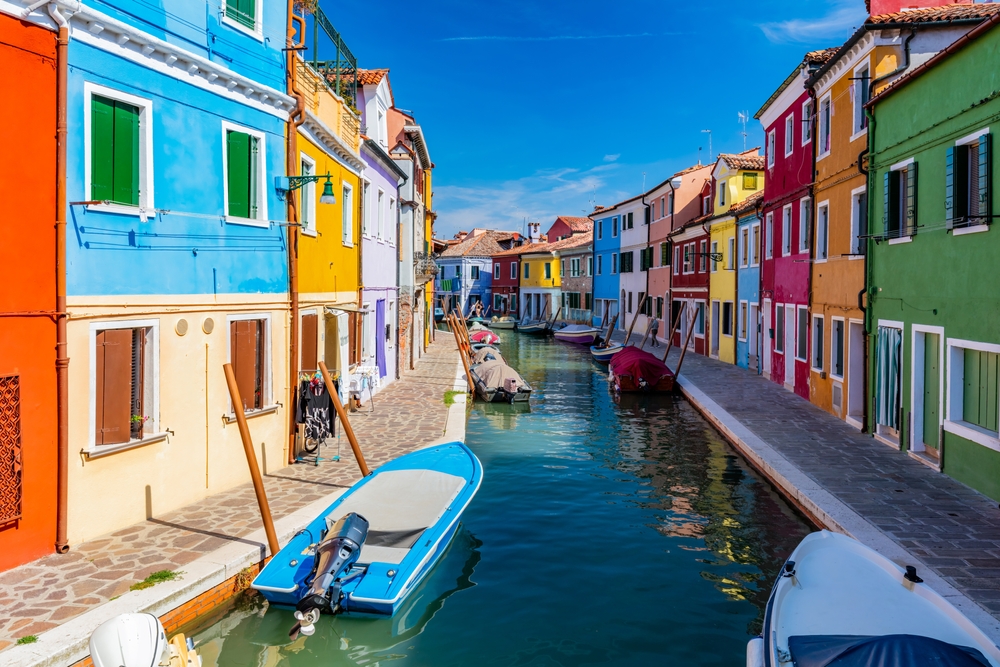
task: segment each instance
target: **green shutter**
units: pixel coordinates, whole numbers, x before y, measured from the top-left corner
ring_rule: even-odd
[[[114,118],[115,110],[113,101],[94,95],[91,102],[91,200],[113,200],[114,156]]]
[[[945,193],[945,213],[946,229],[950,229],[954,228],[955,208],[955,147],[949,147],[946,152]]]
[[[978,177],[978,184],[979,208],[980,214],[988,224],[991,220],[991,200],[990,196],[991,160],[991,134],[985,134],[979,138],[979,147],[978,156],[979,162]]]
[[[248,181],[249,203],[250,218],[258,219],[258,191],[259,139],[256,137],[249,137],[249,168]]]
[[[1000,354],[966,349],[964,355],[963,420],[991,431],[998,431],[997,407],[998,395],[998,363],[1000,363]]]
[[[250,218],[250,137],[245,133],[230,131],[227,134],[227,161],[228,215],[233,217]]]
[[[116,100],[114,104],[114,157],[113,202],[136,206],[139,204],[139,108]]]
[[[916,234],[917,230],[917,163],[915,162],[910,164],[907,168],[906,202],[905,221],[905,234],[909,235]]]
[[[890,208],[891,202],[891,188],[892,172],[888,170],[884,175],[884,198],[883,221],[883,234],[885,237],[889,237],[891,214]]]
[[[226,5],[226,15],[241,24],[251,29],[255,29],[256,25],[255,18],[256,0],[227,0]]]

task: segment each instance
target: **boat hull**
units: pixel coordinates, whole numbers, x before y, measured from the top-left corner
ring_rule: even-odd
[[[659,378],[655,384],[642,384],[630,375],[615,375],[612,370],[609,376],[609,380],[615,392],[620,393],[664,393],[674,391],[675,379],[673,375],[665,375]]]
[[[556,330],[553,335],[557,339],[566,342],[585,345],[592,345],[595,341],[598,334],[596,331],[590,332],[578,332],[564,333]]]
[[[608,364],[614,356],[624,348],[620,344],[607,347],[590,346],[590,350],[594,360],[600,363]]]
[[[537,323],[522,325],[518,325],[517,329],[520,333],[534,335],[544,335],[548,333],[549,327],[547,323],[541,322],[543,323]]]
[[[493,329],[509,330],[513,330],[516,326],[516,321],[512,319],[508,320],[494,320],[489,322],[489,327]]]

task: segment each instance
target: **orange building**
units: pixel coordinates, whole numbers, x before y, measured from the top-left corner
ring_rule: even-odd
[[[0,296],[0,570],[5,570],[52,552],[56,536],[57,467],[57,422],[55,354],[56,238],[56,37],[51,31],[0,13],[0,100],[29,100],[30,104],[0,105],[0,248],[0,265],[5,273]]]

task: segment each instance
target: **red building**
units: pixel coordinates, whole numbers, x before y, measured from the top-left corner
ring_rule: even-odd
[[[495,315],[510,315],[517,316],[519,305],[518,300],[520,268],[520,254],[531,247],[531,244],[525,244],[493,255],[493,274],[491,287],[492,311]]]
[[[561,240],[577,234],[585,233],[593,230],[593,221],[589,218],[585,217],[563,216],[558,216],[547,232],[546,237],[549,241],[553,242]]]
[[[762,241],[763,247],[761,266],[762,368],[765,376],[807,400],[810,396],[810,372],[808,336],[798,330],[799,312],[809,308],[811,264],[810,259],[812,219],[815,208],[812,195],[813,171],[814,103],[804,85],[805,75],[818,68],[835,53],[836,48],[809,53],[755,115],[764,127],[766,142]]]
[[[699,354],[709,354],[706,342],[706,311],[709,293],[710,257],[709,231],[705,225],[713,215],[713,185],[709,169],[705,174],[698,196],[694,198],[697,204],[685,207],[683,216],[679,214],[675,216],[674,229],[668,237],[672,248],[671,279],[671,324],[681,311],[696,314],[693,318],[683,317],[680,326],[674,337],[673,344],[681,347],[687,339],[690,349]],[[688,330],[693,325],[694,331],[688,339]]]
[[[53,552],[56,538],[57,494],[57,454],[56,327],[56,124],[57,60],[55,33],[0,12],[0,100],[30,100],[30,104],[0,104],[0,196],[0,263],[6,276],[0,295],[0,420],[0,570],[8,569]]]

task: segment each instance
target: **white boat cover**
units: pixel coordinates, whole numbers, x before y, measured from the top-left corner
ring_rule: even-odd
[[[793,636],[789,638],[789,648],[795,667],[909,667],[927,666],[942,667],[989,667],[990,663],[980,651],[974,648],[954,645],[928,637],[916,635],[898,634],[881,636],[824,635],[808,636]]]
[[[436,471],[415,469],[411,470],[388,471],[380,473],[344,500],[327,519],[328,526],[350,512],[356,512],[369,521],[369,536],[361,550],[359,562],[366,565],[375,562],[399,564],[423,532],[435,523],[467,483],[463,478]]]
[[[584,333],[599,332],[599,330],[590,326],[579,324],[569,324],[569,325],[555,330],[556,333]]]
[[[490,330],[480,322],[476,322],[466,327],[470,331],[486,330]]]
[[[486,361],[475,368],[475,373],[485,385],[489,389],[504,387],[505,379],[515,379],[519,388],[527,384],[519,374],[502,360]]]
[[[496,360],[503,361],[503,358],[500,352],[495,347],[487,346],[475,351],[472,357],[472,364],[481,364],[487,361]]]

